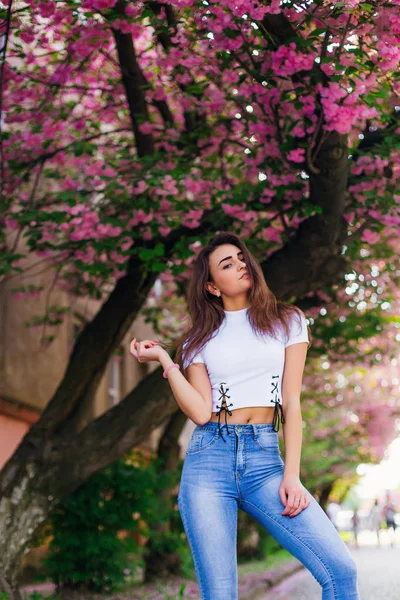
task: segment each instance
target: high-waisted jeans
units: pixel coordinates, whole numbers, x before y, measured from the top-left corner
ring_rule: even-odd
[[[237,515],[239,507],[260,523],[281,545],[306,566],[321,586],[323,600],[359,600],[356,565],[348,549],[330,520],[313,496],[306,490],[310,505],[293,518],[281,514],[284,508],[278,492],[284,473],[284,464],[280,451],[278,434],[274,431],[271,424],[224,424],[224,440],[219,433],[218,424],[211,421],[195,428],[191,437],[183,467],[178,498],[178,506],[193,559],[202,600],[238,600],[237,552]]]

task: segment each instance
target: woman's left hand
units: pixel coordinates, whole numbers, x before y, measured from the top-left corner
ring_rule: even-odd
[[[282,516],[289,515],[291,518],[297,515],[303,510],[309,506],[310,502],[305,489],[297,476],[285,475],[284,476],[279,489],[279,494],[282,502],[285,507],[284,511],[282,512]]]

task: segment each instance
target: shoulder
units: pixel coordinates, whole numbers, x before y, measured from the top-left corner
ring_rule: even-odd
[[[285,344],[286,347],[293,344],[297,343],[306,342],[309,344],[310,340],[309,338],[307,321],[303,311],[302,311],[296,307],[291,311],[288,321],[289,330],[287,340]]]

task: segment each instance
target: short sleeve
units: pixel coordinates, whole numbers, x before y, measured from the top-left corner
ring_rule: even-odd
[[[205,364],[205,362],[203,358],[202,352],[198,352],[194,354],[193,353],[191,357],[190,355],[186,360],[183,360],[183,366],[185,370],[192,364],[196,363],[200,363]],[[187,346],[187,342],[185,341],[183,345],[183,349]]]
[[[291,345],[298,343],[305,342],[309,343],[309,339],[306,319],[302,311],[301,314],[301,318],[299,323],[299,318],[296,313],[292,317],[289,333],[289,338],[285,344],[285,348]]]

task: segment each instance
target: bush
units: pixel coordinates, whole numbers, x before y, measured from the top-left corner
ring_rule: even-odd
[[[63,503],[58,505],[51,517],[51,525],[53,536],[48,557],[44,561],[45,570],[59,587],[84,588],[97,592],[108,592],[116,590],[128,579],[132,579],[139,567],[143,566],[142,549],[132,536],[134,532],[147,536],[155,524],[173,518],[178,523],[176,516],[177,510],[167,506],[160,491],[165,488],[172,489],[178,480],[178,472],[174,477],[169,473],[163,473],[158,461],[145,465],[140,452],[135,452],[95,474]],[[184,544],[180,530],[157,541],[162,549],[175,549]]]

